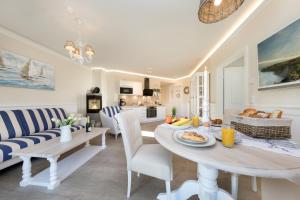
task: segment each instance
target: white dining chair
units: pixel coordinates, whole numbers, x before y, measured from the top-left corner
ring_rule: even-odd
[[[160,145],[158,144],[144,144],[142,139],[140,122],[138,118],[138,114],[133,110],[129,110],[120,113],[116,115],[120,128],[126,155],[127,165],[128,178],[127,197],[129,200],[131,189],[131,180],[132,172],[136,172],[138,175],[142,174],[154,177],[165,181],[166,191],[168,195],[168,199],[171,200],[171,187],[170,183],[173,179],[172,160],[172,154]]]

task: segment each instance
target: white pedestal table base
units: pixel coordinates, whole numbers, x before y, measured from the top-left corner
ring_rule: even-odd
[[[202,200],[234,200],[232,196],[227,192],[219,188],[218,188],[217,184],[218,170],[211,167],[208,167],[203,165],[199,166],[199,163],[198,165],[198,181],[194,180],[190,180],[186,181],[176,190],[172,191],[171,195],[171,199],[174,200],[184,200],[189,198],[194,195],[198,195],[198,197]],[[157,197],[157,199],[162,200],[169,200],[167,194],[165,193],[160,193]]]

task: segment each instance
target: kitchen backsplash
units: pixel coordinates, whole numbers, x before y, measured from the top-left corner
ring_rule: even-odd
[[[160,103],[160,98],[157,96],[143,96],[127,95],[121,95],[120,94],[119,99],[124,99],[126,103],[126,106],[130,106],[143,105],[152,105]]]

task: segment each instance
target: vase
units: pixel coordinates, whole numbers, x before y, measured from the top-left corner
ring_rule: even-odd
[[[61,126],[60,128],[61,132],[60,141],[62,143],[68,142],[72,140],[72,136],[70,126],[66,125],[68,126]]]

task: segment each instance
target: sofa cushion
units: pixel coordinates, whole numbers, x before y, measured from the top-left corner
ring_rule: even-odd
[[[113,117],[117,114],[120,113],[121,109],[121,107],[119,106],[108,106],[106,107],[105,107],[102,109],[103,113],[109,117]]]
[[[61,108],[43,108],[41,109],[32,109],[22,110],[22,113],[24,117],[24,121],[23,126],[28,129],[29,134],[37,133],[46,130],[53,129],[51,128],[55,128],[58,126],[50,119],[55,118],[60,119],[64,119],[68,116],[66,116],[66,112]]]
[[[0,163],[8,160],[12,158],[13,157],[9,154],[14,151],[28,147],[57,137],[61,135],[59,130],[46,130],[48,131],[41,132],[33,135],[25,136],[21,136],[21,137],[4,140],[0,142]]]
[[[21,111],[19,110],[11,110],[7,111],[0,111],[0,141],[2,140],[6,140],[6,139],[18,137],[28,135],[28,132],[25,131],[27,130],[23,128],[22,123],[22,118]]]

